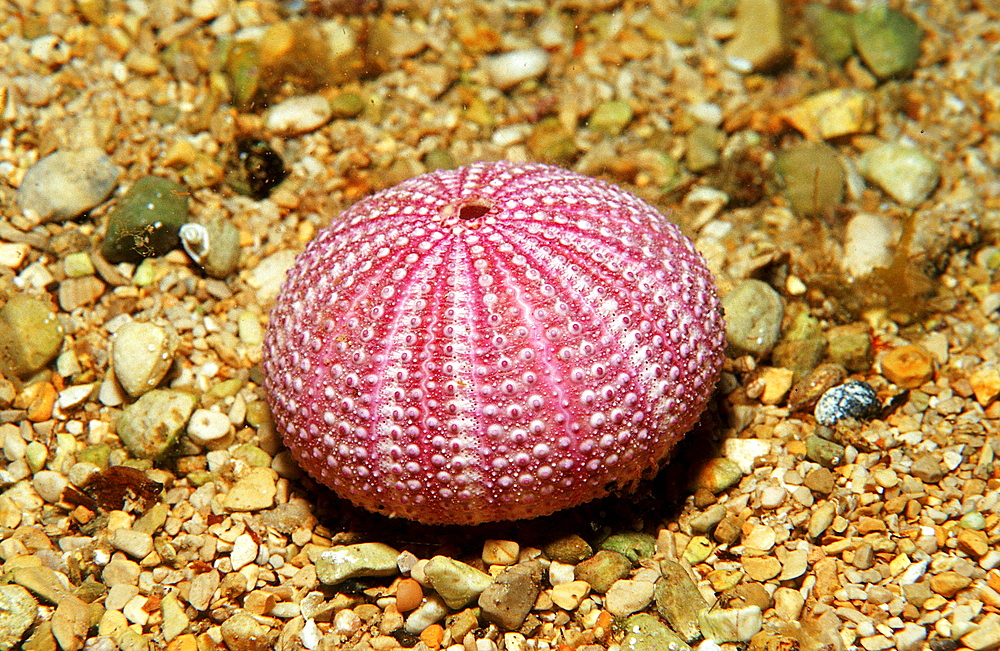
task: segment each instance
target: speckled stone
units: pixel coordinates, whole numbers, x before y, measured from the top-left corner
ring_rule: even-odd
[[[38,603],[25,587],[14,584],[0,586],[0,651],[11,651],[20,647],[20,641],[26,631],[33,623],[38,614]]]
[[[600,550],[593,556],[577,565],[575,571],[575,578],[587,582],[595,592],[604,594],[615,581],[628,576],[633,563],[624,555],[618,552],[609,550]]]
[[[336,585],[350,578],[372,576],[390,576],[398,573],[397,560],[400,552],[382,543],[360,543],[351,545],[334,547],[321,553],[315,563],[317,576],[323,584]]]
[[[531,561],[510,567],[499,574],[493,582],[480,594],[478,602],[483,618],[488,622],[495,624],[504,630],[516,630],[520,628],[534,605],[540,591],[543,572],[542,564],[537,561]]]
[[[754,279],[747,279],[742,281],[721,300],[726,316],[726,334],[729,347],[727,351],[731,356],[747,354],[760,358],[767,354],[778,341],[782,320],[784,316],[784,302],[780,295],[765,282]]]
[[[117,430],[122,442],[135,457],[145,459],[157,459],[164,455],[176,442],[191,415],[198,400],[195,395],[177,390],[157,389],[144,394],[134,403],[126,407],[117,421]]]
[[[653,615],[646,613],[641,613],[629,617],[624,626],[625,637],[622,643],[622,648],[632,651],[690,651],[691,647],[667,626]]]
[[[683,639],[689,642],[695,640],[701,635],[698,620],[699,613],[708,608],[708,604],[693,581],[681,565],[674,561],[664,560],[660,562],[661,578],[656,582],[654,596],[657,611]]]
[[[107,218],[107,230],[101,251],[106,260],[113,263],[128,261],[137,262],[145,258],[161,256],[179,245],[179,230],[188,218],[188,191],[181,185],[169,179],[156,176],[144,176],[136,181],[122,197]]]

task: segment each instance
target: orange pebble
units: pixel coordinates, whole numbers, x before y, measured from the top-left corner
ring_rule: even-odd
[[[401,613],[410,611],[419,606],[423,598],[423,593],[420,584],[415,580],[411,578],[407,578],[401,580],[397,586],[396,593],[396,607]]]
[[[419,638],[431,649],[435,649],[439,648],[443,639],[444,631],[443,627],[438,624],[432,624],[422,631]]]
[[[30,403],[27,408],[27,417],[30,422],[41,422],[47,420],[51,417],[56,397],[56,391],[52,384],[46,382],[39,385],[33,385],[31,389],[38,387]]]

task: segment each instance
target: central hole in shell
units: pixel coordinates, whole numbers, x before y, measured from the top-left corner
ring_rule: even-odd
[[[459,219],[466,220],[474,220],[482,217],[489,212],[491,206],[485,202],[478,201],[465,204],[459,207],[457,215]]]

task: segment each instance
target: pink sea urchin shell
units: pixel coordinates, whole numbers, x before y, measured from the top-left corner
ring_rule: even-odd
[[[700,416],[719,375],[725,333],[712,277],[687,237],[648,204],[614,186],[554,166],[496,162],[421,175],[359,202],[315,238],[296,260],[272,312],[264,346],[266,385],[276,422],[295,458],[313,477],[362,508],[430,523],[466,524],[541,516],[606,495],[610,487],[634,484],[647,470],[653,470]]]

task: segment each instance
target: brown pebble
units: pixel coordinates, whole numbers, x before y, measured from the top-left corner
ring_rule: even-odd
[[[974,559],[978,559],[989,551],[989,545],[987,535],[981,531],[965,529],[961,531],[957,537],[957,545],[958,549]]]
[[[823,494],[829,494],[835,487],[836,483],[836,479],[833,473],[827,468],[823,467],[819,467],[812,470],[807,473],[803,481],[806,487],[813,491]]]
[[[933,377],[934,364],[931,355],[921,347],[916,345],[905,345],[891,351],[881,359],[882,375],[891,382],[903,389],[911,389],[918,388]]]
[[[972,583],[972,579],[964,576],[954,571],[945,571],[930,578],[930,587],[932,591],[947,598],[952,598],[959,592],[967,587]]]
[[[807,411],[811,409],[825,391],[842,383],[848,374],[842,365],[829,363],[818,366],[792,387],[788,397],[789,406],[792,411]]]
[[[883,532],[887,531],[886,523],[880,519],[867,516],[861,516],[857,522],[857,526],[859,534],[864,535],[875,532]]]
[[[396,591],[396,603],[397,609],[401,612],[408,612],[419,606],[423,598],[423,593],[420,584],[415,580],[411,578],[405,578],[398,583]]]
[[[749,577],[756,581],[766,581],[775,577],[781,572],[781,563],[776,558],[769,556],[761,557],[744,557],[742,560],[743,567]]]

